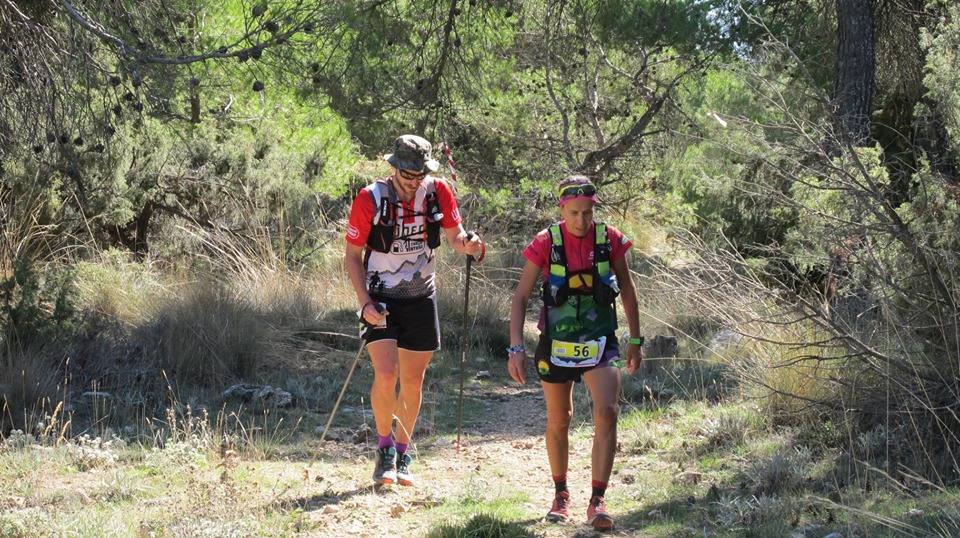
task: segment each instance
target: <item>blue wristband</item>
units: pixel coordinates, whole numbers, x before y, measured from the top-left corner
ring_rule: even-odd
[[[519,344],[515,345],[512,345],[506,348],[506,350],[508,354],[513,353],[520,353],[525,352],[525,348],[523,344]]]

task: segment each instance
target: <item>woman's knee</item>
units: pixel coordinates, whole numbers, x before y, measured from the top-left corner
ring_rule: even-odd
[[[593,413],[595,423],[599,425],[611,426],[616,424],[619,412],[619,405],[615,402],[608,402],[604,403],[594,404]]]
[[[565,409],[561,410],[551,411],[547,413],[547,429],[554,431],[564,431],[568,430],[572,419],[573,413],[572,409]]]

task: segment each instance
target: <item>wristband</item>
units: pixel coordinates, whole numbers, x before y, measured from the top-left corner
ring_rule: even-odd
[[[523,344],[519,344],[515,345],[512,345],[506,348],[506,350],[508,354],[513,353],[520,353],[525,352],[525,348]]]
[[[638,345],[639,346],[643,346],[644,342],[644,337],[640,336],[642,337],[630,337],[628,340],[628,344]]]

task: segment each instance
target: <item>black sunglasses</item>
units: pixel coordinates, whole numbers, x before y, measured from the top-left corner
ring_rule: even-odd
[[[412,172],[402,169],[398,169],[398,174],[403,178],[409,180],[419,180],[424,179],[428,172]]]
[[[597,193],[595,186],[591,184],[583,184],[579,185],[573,185],[561,188],[559,195],[561,198],[569,196],[593,196]]]

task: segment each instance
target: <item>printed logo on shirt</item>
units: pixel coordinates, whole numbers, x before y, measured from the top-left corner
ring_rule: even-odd
[[[359,230],[353,225],[348,225],[347,232],[347,236],[352,239],[357,239],[359,236]]]
[[[417,252],[423,250],[425,246],[425,242],[423,236],[425,227],[421,219],[421,222],[412,224],[398,223],[395,227],[395,239],[391,247],[391,252],[395,254],[403,254]]]
[[[405,240],[401,241],[394,241],[391,247],[391,253],[396,254],[403,254],[421,251],[424,249],[424,241],[420,240]]]
[[[452,217],[454,221],[460,221],[461,219],[459,211],[459,208],[455,208],[452,213]]]

